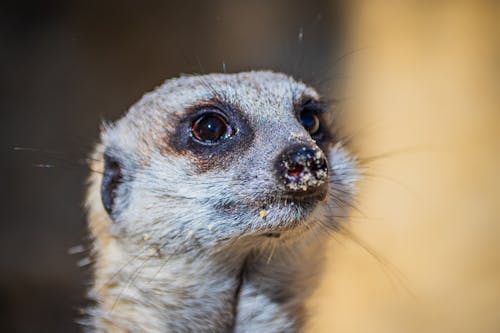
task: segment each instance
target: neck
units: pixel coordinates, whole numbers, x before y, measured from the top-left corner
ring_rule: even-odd
[[[148,248],[131,251],[127,250],[115,239],[108,239],[104,242],[97,240],[96,280],[93,290],[98,306],[93,313],[93,326],[100,331],[127,332],[131,331],[154,332],[265,332],[299,331],[304,322],[304,303],[314,286],[314,279],[320,266],[319,245],[312,247],[304,244],[319,244],[316,236],[312,242],[306,235],[293,243],[264,239],[262,246],[242,251],[243,247],[236,244],[216,253],[201,250],[182,255],[168,256]]]

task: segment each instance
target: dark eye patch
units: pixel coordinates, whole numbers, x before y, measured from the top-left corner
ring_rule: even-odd
[[[215,168],[223,169],[230,166],[231,162],[238,159],[253,144],[255,131],[247,117],[237,106],[216,100],[211,100],[198,103],[187,109],[184,116],[176,125],[174,133],[169,134],[167,145],[173,148],[174,152],[180,154],[189,154],[189,157],[201,172],[205,172]]]
[[[328,110],[322,103],[312,98],[307,97],[303,97],[300,102],[296,106],[296,115],[298,120],[309,133],[314,141],[315,140],[319,147],[325,152],[329,142],[332,138],[328,122],[326,120],[326,114]]]

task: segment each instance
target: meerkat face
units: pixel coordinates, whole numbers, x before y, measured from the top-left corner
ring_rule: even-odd
[[[331,125],[332,117],[324,106],[315,90],[285,75],[269,72],[248,72],[237,74],[216,74],[186,77],[170,80],[153,92],[145,95],[123,118],[103,130],[104,164],[101,191],[103,205],[113,221],[113,228],[128,235],[130,239],[142,239],[144,235],[160,244],[176,244],[180,246],[209,246],[241,236],[274,237],[300,229],[305,230],[336,223],[335,217],[351,199],[356,174],[355,164],[336,138]]]

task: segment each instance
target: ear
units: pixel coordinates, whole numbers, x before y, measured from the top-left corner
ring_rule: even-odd
[[[104,154],[104,169],[101,186],[101,199],[104,207],[107,212],[110,216],[114,215],[115,206],[115,202],[119,192],[119,188],[123,183],[123,171],[121,163],[107,151]]]

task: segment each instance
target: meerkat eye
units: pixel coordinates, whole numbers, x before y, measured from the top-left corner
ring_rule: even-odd
[[[308,131],[311,135],[313,135],[317,133],[319,129],[320,125],[320,122],[318,116],[312,111],[306,109],[301,112],[300,116],[300,120],[302,124]]]
[[[216,113],[211,112],[202,115],[193,122],[192,129],[192,133],[195,139],[204,143],[213,143],[221,139],[227,138],[233,134],[233,130],[222,116]]]
[[[308,132],[312,135],[314,135],[318,133],[320,129],[320,122],[319,118],[316,113],[316,112],[307,108],[305,108],[301,111],[300,116],[300,120],[302,124]]]

